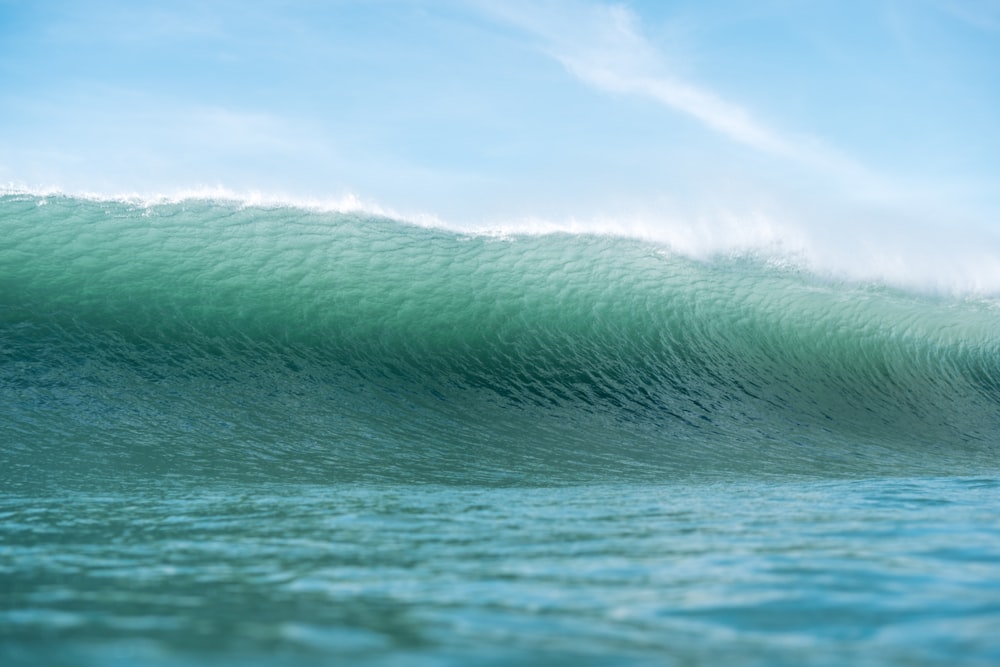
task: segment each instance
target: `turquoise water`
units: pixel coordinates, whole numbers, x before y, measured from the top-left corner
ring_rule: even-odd
[[[648,241],[577,234],[473,234],[414,226],[371,215],[193,200],[156,205],[10,193],[0,198],[0,656],[2,664],[792,664],[996,664],[1000,658],[1000,302],[994,297],[921,294],[883,285],[847,282],[751,255],[692,260]]]
[[[57,493],[42,497],[7,493],[0,504],[4,600],[0,623],[4,664],[509,664],[986,665],[1000,660],[1000,524],[996,511],[1000,484],[995,477],[640,484],[501,489],[463,486],[372,484],[223,484],[182,480],[123,485],[114,491]]]

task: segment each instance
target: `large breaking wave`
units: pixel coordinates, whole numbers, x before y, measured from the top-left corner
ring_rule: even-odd
[[[918,294],[883,285],[832,280],[757,256],[684,257],[652,241],[583,233],[489,235],[415,226],[378,215],[195,199],[154,204],[17,193],[0,197],[0,380],[2,464],[8,479],[181,474],[319,480],[387,480],[516,484],[720,474],[833,475],[971,473],[997,468],[1000,445],[1000,302],[993,298]]]

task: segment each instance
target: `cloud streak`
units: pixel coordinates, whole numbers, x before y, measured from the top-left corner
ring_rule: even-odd
[[[480,4],[484,11],[536,38],[540,49],[562,64],[575,77],[597,89],[612,93],[642,96],[693,119],[705,127],[737,143],[765,154],[822,170],[828,174],[871,182],[874,176],[854,160],[816,138],[778,131],[758,119],[744,107],[702,86],[677,76],[654,45],[643,36],[638,17],[624,5],[585,4],[576,2],[550,3],[504,3],[502,9]]]
[[[605,7],[598,6],[591,9],[602,34],[592,43],[559,43],[553,55],[574,75],[593,86],[612,92],[637,94],[648,97],[685,114],[733,140],[770,154],[790,156],[796,152],[789,142],[757,121],[744,109],[702,88],[666,74],[654,49],[641,35],[635,14],[623,6],[614,5]],[[600,45],[595,50],[590,44]]]

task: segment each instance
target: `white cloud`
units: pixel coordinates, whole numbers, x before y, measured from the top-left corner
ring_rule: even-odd
[[[589,4],[570,0],[549,2],[519,3],[509,1],[498,8],[489,4],[480,4],[484,11],[522,30],[538,39],[540,49],[558,61],[578,79],[598,89],[614,93],[643,96],[694,119],[707,128],[743,145],[764,153],[818,169],[828,174],[858,182],[878,180],[866,169],[848,156],[814,137],[779,131],[755,117],[751,111],[713,91],[676,75],[666,58],[642,33],[639,18],[624,5]]]

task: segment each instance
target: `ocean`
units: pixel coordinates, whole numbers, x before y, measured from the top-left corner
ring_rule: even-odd
[[[0,665],[69,665],[1000,665],[1000,297],[988,292],[951,293],[839,276],[757,251],[688,256],[652,239],[566,231],[492,233],[413,224],[378,213],[200,197],[153,201],[12,192],[0,195]]]

